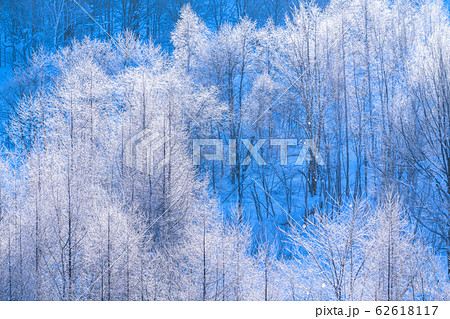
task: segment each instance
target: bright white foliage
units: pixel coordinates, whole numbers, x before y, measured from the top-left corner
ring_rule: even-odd
[[[428,0],[416,6],[412,1],[354,0],[332,2],[324,11],[312,4],[299,4],[281,27],[269,21],[263,27],[246,18],[212,33],[188,5],[183,8],[172,36],[173,54],[169,56],[159,48],[136,39],[128,32],[111,42],[83,39],[52,53],[38,52],[26,70],[19,70],[4,99],[15,108],[8,128],[9,144],[0,161],[0,300],[423,300],[448,300],[450,291],[445,264],[431,245],[450,255],[449,221],[450,193],[450,98],[450,25],[441,2]],[[248,152],[239,142],[243,139],[273,138],[313,139],[327,163],[321,168],[313,161],[300,167],[278,165],[276,150],[261,148],[269,163],[266,167],[240,165]],[[208,161],[195,168],[190,157],[191,139],[203,137],[238,140],[237,165],[230,167]],[[145,129],[159,135],[164,142],[154,154],[154,168],[149,175],[124,165],[126,141]]]

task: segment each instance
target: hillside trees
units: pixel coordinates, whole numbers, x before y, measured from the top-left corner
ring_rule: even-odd
[[[211,108],[215,99],[215,91],[193,86],[188,78],[181,78],[179,67],[171,68],[158,51],[143,47],[137,40],[123,39],[119,43],[121,51],[130,46],[143,50],[134,50],[131,59],[120,61],[96,60],[99,55],[110,56],[115,54],[112,47],[105,47],[87,40],[52,56],[50,63],[59,71],[49,84],[40,86],[19,104],[9,132],[20,156],[8,156],[9,162],[16,158],[13,176],[2,170],[1,258],[2,264],[2,299],[79,300],[165,300],[196,299],[211,300],[252,298],[253,258],[247,254],[250,232],[241,225],[232,226],[221,220],[219,209],[206,191],[207,186],[197,180],[187,149],[187,137],[220,118],[220,109]],[[143,142],[155,147],[148,169],[143,172],[127,165],[124,157],[128,140],[140,132],[150,129],[159,139]]]
[[[407,76],[405,80],[410,96],[404,103],[405,109],[401,117],[401,122],[396,125],[398,134],[401,138],[404,148],[397,150],[402,156],[409,167],[411,176],[408,182],[410,198],[419,202],[427,197],[431,199],[434,203],[429,202],[414,211],[415,216],[421,225],[433,233],[450,259],[449,242],[449,194],[450,188],[449,175],[449,126],[450,94],[449,69],[450,61],[448,20],[443,19],[438,13],[441,9],[437,4],[428,4],[421,9],[422,28],[418,31],[421,36],[417,40],[417,49],[411,56],[407,70]],[[419,184],[425,186],[419,188]]]
[[[153,23],[141,19],[158,16],[163,4],[156,2],[149,12],[143,2],[122,1],[130,30],[110,41],[84,39],[60,48],[55,54],[42,49],[26,59],[29,67],[18,70],[3,98],[13,111],[8,123],[8,149],[4,149],[0,170],[0,300],[236,300],[315,299],[360,300],[446,299],[448,288],[439,252],[449,252],[448,213],[449,181],[448,167],[449,23],[440,4],[356,0],[348,2],[334,1],[324,11],[313,3],[299,4],[281,26],[270,20],[263,27],[246,17],[210,30],[196,3],[182,8],[172,36],[173,52],[169,53],[134,36]],[[223,161],[207,161],[203,155],[199,166],[193,163],[194,139],[221,139],[224,145]],[[78,13],[63,5],[56,32],[77,26]],[[87,2],[97,18],[117,13],[111,1]],[[169,4],[174,20],[183,2]],[[256,148],[265,165],[259,165],[252,156]],[[240,14],[245,14],[249,1],[240,1]],[[211,146],[202,146],[200,155],[213,151]],[[120,28],[115,20],[104,28]]]
[[[321,215],[304,229],[299,229],[293,234],[292,239],[297,248],[297,261],[306,267],[305,274],[307,283],[303,283],[301,289],[314,299],[353,300],[431,300],[438,298],[447,298],[444,292],[448,283],[441,280],[446,276],[439,264],[443,262],[439,260],[425,247],[421,238],[414,234],[397,196],[389,194],[378,207],[370,207],[366,203],[356,202],[343,208],[339,217],[331,220],[327,215]]]

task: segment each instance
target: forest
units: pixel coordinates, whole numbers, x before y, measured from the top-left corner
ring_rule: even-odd
[[[22,0],[0,2],[0,155],[0,300],[201,300],[206,301],[263,300],[450,300],[450,13],[443,0],[334,0],[328,1],[236,0],[181,1],[139,0]]]

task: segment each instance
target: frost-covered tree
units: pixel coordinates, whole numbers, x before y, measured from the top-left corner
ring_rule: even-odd
[[[296,248],[298,266],[307,268],[300,274],[298,293],[305,298],[339,300],[422,300],[447,299],[448,288],[442,264],[429,247],[424,244],[423,239],[415,234],[399,201],[398,196],[388,195],[378,207],[372,207],[366,203],[355,202],[340,210],[338,215],[332,218],[322,214],[313,222],[298,230],[291,236]]]
[[[312,2],[298,3],[281,23],[280,19],[286,8],[280,1],[213,1],[176,2],[146,1],[79,1],[114,38],[102,42],[98,25],[85,25],[76,4],[45,0],[31,20],[47,12],[52,19],[42,28],[34,20],[12,25],[8,14],[14,11],[26,18],[22,1],[8,7],[0,26],[0,47],[6,43],[27,66],[16,70],[14,79],[3,89],[1,107],[11,109],[0,167],[0,300],[429,300],[448,299],[448,269],[441,260],[441,252],[449,253],[448,196],[448,109],[449,21],[441,1],[333,1],[324,9]],[[224,161],[208,161],[203,156],[199,166],[193,163],[193,139],[216,138],[224,141]],[[324,161],[320,161],[313,150],[306,150],[309,160],[297,163],[304,140],[312,140]],[[167,41],[170,32],[173,48],[166,50],[147,41],[150,36]],[[33,49],[41,36],[58,50]],[[258,165],[252,158],[252,146],[257,148],[266,165]],[[24,33],[28,46],[5,32]],[[171,33],[168,21],[177,22]]]

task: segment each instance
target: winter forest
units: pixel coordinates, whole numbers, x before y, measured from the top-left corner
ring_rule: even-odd
[[[273,0],[98,0],[2,0],[0,10],[0,300],[424,300],[450,300],[450,18],[448,4],[439,0],[359,0],[303,1]]]

